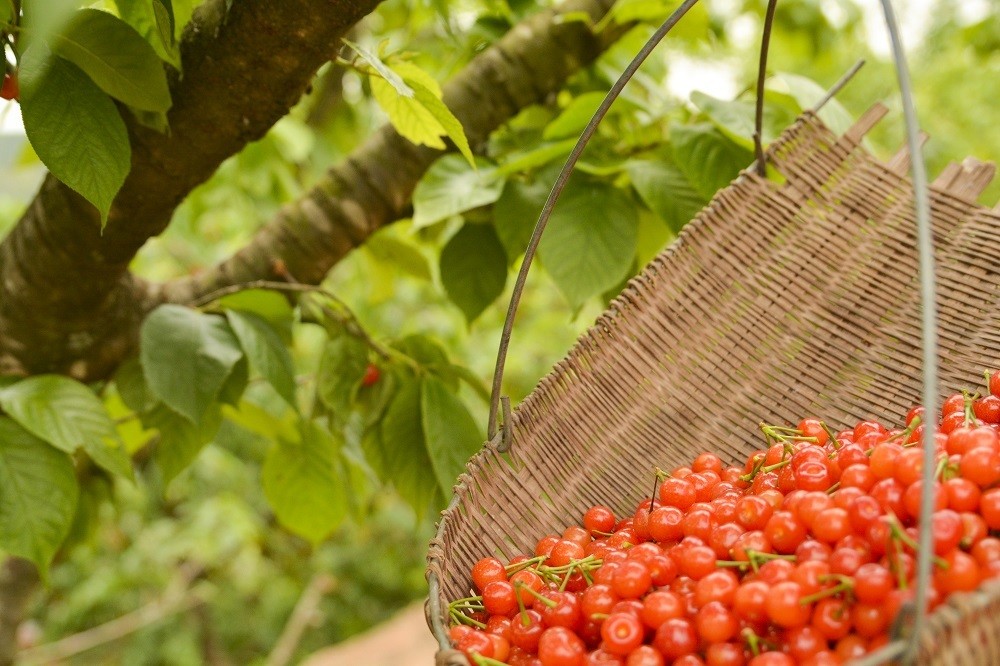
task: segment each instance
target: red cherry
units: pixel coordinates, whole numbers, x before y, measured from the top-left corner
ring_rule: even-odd
[[[644,628],[642,622],[636,617],[629,613],[615,613],[606,618],[601,627],[601,633],[604,649],[616,655],[626,656],[642,644],[644,636]]]
[[[4,75],[2,86],[0,86],[0,98],[7,100],[17,100],[19,97],[19,82],[16,74],[8,73]]]
[[[381,375],[381,371],[376,365],[369,363],[366,368],[360,384],[365,387],[369,387],[375,384],[379,381]]]

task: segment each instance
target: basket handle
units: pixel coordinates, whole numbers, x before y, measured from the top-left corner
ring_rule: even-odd
[[[918,273],[920,285],[922,345],[922,405],[927,415],[937,414],[938,359],[936,287],[926,168],[922,154],[919,123],[916,114],[908,66],[891,0],[881,0],[895,68],[904,117],[907,144],[911,158],[910,169],[913,188],[919,264]],[[894,640],[878,650],[854,662],[858,666],[875,666],[899,660],[907,664],[915,663],[919,652],[920,638],[927,619],[927,601],[931,575],[933,551],[929,518],[933,512],[933,493],[935,446],[935,428],[924,428],[921,445],[923,450],[922,488],[920,505],[921,527],[918,537],[917,567],[915,604],[906,609],[906,616],[912,616],[912,626],[906,627],[896,626],[894,630],[908,632],[908,636],[894,636]]]
[[[510,402],[508,396],[501,396],[501,387],[512,331],[514,318],[522,296],[528,272],[551,214],[569,179],[576,164],[600,123],[631,78],[655,48],[698,0],[686,0],[666,20],[648,40],[632,60],[609,91],[581,135],[563,166],[544,204],[526,249],[524,258],[515,283],[502,330],[492,383],[487,438],[501,452],[509,451],[511,444],[510,417]],[[757,171],[761,176],[765,175],[766,165],[762,136],[764,89],[768,51],[777,0],[768,0],[760,52],[760,58],[756,88],[755,130],[754,138]],[[864,64],[864,60],[859,60],[828,92],[811,110],[818,111],[851,79]],[[497,434],[498,414],[502,403],[503,414],[502,433]]]
[[[487,439],[494,442],[497,435],[497,419],[503,374],[513,326],[513,322],[523,291],[528,273],[543,233],[557,201],[565,187],[576,164],[600,123],[631,78],[663,38],[698,0],[685,0],[666,20],[648,40],[629,64],[609,91],[581,135],[566,161],[544,204],[528,244],[513,290],[501,336],[492,384]],[[509,417],[509,401],[506,401],[502,438],[497,444],[498,451],[509,450],[510,442]]]

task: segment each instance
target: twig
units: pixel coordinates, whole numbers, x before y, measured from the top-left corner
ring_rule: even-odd
[[[389,358],[392,354],[372,338],[360,323],[348,305],[340,298],[333,293],[322,287],[299,282],[289,278],[289,281],[257,280],[228,286],[209,293],[190,303],[191,307],[199,308],[230,295],[248,290],[259,289],[290,293],[308,294],[313,293],[321,295],[341,308],[347,314],[341,314],[326,306],[319,306],[324,315],[342,325],[348,333],[360,339],[370,348],[383,358]]]
[[[248,290],[261,289],[284,292],[307,293],[320,293],[340,303],[340,299],[321,287],[295,282],[282,282],[262,279],[244,283],[236,284],[221,288],[205,295],[191,303],[191,307],[202,307],[226,296]]]
[[[810,111],[817,112],[821,109],[835,96],[839,93],[841,89],[849,83],[858,72],[867,62],[863,59],[859,59],[827,92],[813,107]]]
[[[335,580],[330,575],[323,573],[317,573],[312,578],[301,595],[266,662],[266,666],[284,666],[291,661],[304,633],[310,624],[324,596],[330,592],[335,587]]]
[[[68,637],[21,652],[18,662],[24,666],[55,663],[102,645],[121,639],[128,635],[173,615],[187,611],[204,603],[210,595],[209,591],[199,586],[191,587],[185,585],[183,590],[168,590],[163,597],[113,620]]]

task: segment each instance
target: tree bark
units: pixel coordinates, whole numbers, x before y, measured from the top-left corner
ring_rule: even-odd
[[[209,271],[152,289],[152,300],[189,304],[210,293],[227,286],[275,277],[274,266],[281,265],[299,281],[316,285],[333,265],[375,231],[405,215],[416,183],[442,151],[410,144],[387,125],[356,150],[343,163],[334,167],[302,198],[285,206],[269,224],[262,228],[245,248]],[[559,90],[571,74],[597,57],[621,31],[596,36],[581,21],[559,21],[559,14],[585,11],[595,22],[611,8],[613,0],[570,0],[554,11],[540,13],[517,26],[493,46],[479,55],[444,87],[444,101],[461,122],[473,147],[484,144],[490,133],[523,108]]]
[[[172,76],[173,105],[168,115],[170,131],[166,136],[140,125],[125,111],[132,149],[132,168],[113,204],[105,230],[101,234],[97,212],[85,200],[49,176],[31,206],[0,247],[0,374],[61,372],[86,380],[107,375],[134,346],[134,333],[144,311],[140,286],[127,272],[128,264],[145,241],[165,229],[175,208],[193,188],[207,179],[221,162],[261,136],[299,100],[317,69],[335,54],[346,31],[377,6],[380,0],[242,0],[226,11],[227,0],[208,0],[198,8],[181,41],[182,76]]]

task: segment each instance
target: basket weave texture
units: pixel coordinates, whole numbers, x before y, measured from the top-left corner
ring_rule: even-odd
[[[449,600],[469,595],[471,564],[488,554],[504,558],[532,550],[538,538],[579,520],[587,506],[605,503],[622,516],[650,491],[653,465],[668,468],[687,463],[698,453],[710,450],[735,463],[763,445],[757,423],[795,423],[804,416],[820,416],[836,430],[868,417],[898,426],[909,407],[919,402],[921,362],[916,230],[906,153],[881,163],[860,146],[863,136],[886,112],[877,105],[843,136],[837,137],[812,114],[805,114],[768,148],[768,162],[781,177],[767,180],[748,170],[721,192],[626,289],[512,415],[512,450],[500,455],[491,444],[471,460],[456,489],[456,504],[442,515],[442,530],[429,547],[428,574],[439,578],[443,614]],[[982,383],[982,371],[1000,364],[1000,214],[974,202],[993,176],[993,166],[968,160],[945,170],[931,187],[930,198],[937,262],[941,396]],[[960,598],[934,615],[922,640],[919,664],[1000,664],[1000,585]],[[460,655],[446,649],[438,654],[438,664],[464,664]],[[447,627],[445,614],[428,621]]]

